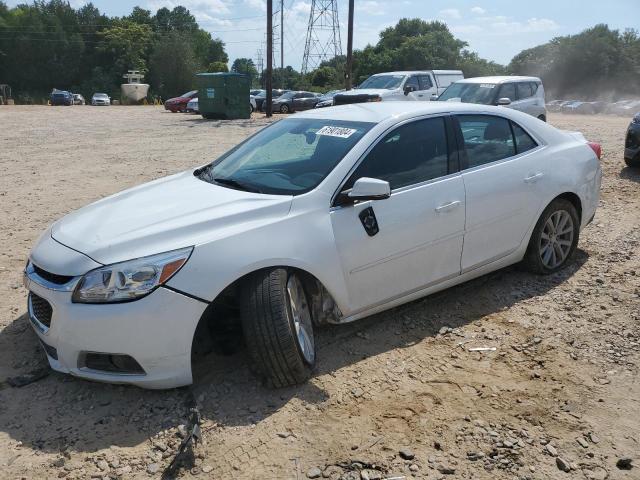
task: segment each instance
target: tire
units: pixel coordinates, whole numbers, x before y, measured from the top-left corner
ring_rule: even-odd
[[[525,268],[534,273],[544,275],[551,274],[561,269],[572,261],[579,240],[580,220],[576,209],[572,203],[562,198],[557,198],[549,204],[540,217],[532,233],[526,253],[522,263]],[[555,234],[559,228],[566,233],[570,227],[572,229],[570,233]],[[570,226],[566,222],[571,222]]]
[[[640,155],[636,155],[635,159],[625,158],[625,162],[628,167],[633,168],[640,168]]]
[[[253,106],[253,105],[250,104],[250,114],[252,114],[255,110]]]
[[[290,107],[286,104],[282,104],[280,108],[280,113],[285,114],[289,113],[290,111]]]
[[[277,268],[258,271],[253,274],[241,286],[241,319],[245,340],[254,369],[269,387],[279,388],[302,383],[310,377],[315,364],[315,344],[313,338],[313,328],[306,295],[299,275],[284,268]],[[292,305],[297,305],[297,310],[292,309]]]
[[[544,122],[548,121],[546,120],[546,116],[545,115],[541,115],[537,118],[540,120]]]

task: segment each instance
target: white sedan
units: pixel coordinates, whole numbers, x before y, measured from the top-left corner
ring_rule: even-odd
[[[577,133],[564,132],[521,112],[489,106],[435,102],[384,102],[311,110],[273,123],[208,165],[150,182],[98,201],[64,217],[44,232],[31,252],[25,272],[29,317],[54,369],[88,379],[134,384],[150,388],[174,387],[192,383],[192,350],[199,344],[223,339],[230,326],[242,331],[250,358],[268,384],[278,387],[305,381],[317,363],[313,329],[320,324],[350,322],[519,262],[536,274],[552,274],[571,261],[581,231],[595,216],[601,180],[600,148]]]

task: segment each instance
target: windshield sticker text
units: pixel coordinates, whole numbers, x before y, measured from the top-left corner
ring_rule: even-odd
[[[348,138],[357,131],[356,129],[334,126],[324,126],[316,132],[316,135],[322,135],[343,138]]]

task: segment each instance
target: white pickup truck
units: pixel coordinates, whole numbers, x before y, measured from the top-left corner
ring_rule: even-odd
[[[439,95],[452,83],[464,78],[463,72],[459,70],[429,70],[425,71],[405,71],[389,72],[372,75],[356,89],[338,94],[334,98],[334,105],[383,101],[429,101],[433,94]]]

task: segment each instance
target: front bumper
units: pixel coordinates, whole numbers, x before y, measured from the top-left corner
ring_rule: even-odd
[[[113,304],[87,304],[71,303],[72,292],[80,277],[75,277],[65,285],[55,285],[41,277],[28,265],[24,275],[25,286],[30,292],[47,301],[51,307],[49,327],[40,322],[30,296],[28,304],[28,310],[30,321],[43,346],[50,364],[54,370],[90,380],[113,383],[131,384],[146,388],[160,389],[177,387],[190,384],[192,380],[191,367],[191,346],[196,326],[207,304],[172,290],[160,287],[147,296],[132,302]],[[102,353],[114,355],[128,355],[137,361],[145,373],[115,373],[87,368],[83,361],[87,353]]]

